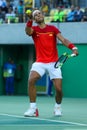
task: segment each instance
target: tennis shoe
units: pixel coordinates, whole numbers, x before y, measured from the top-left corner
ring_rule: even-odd
[[[38,117],[39,116],[38,109],[36,108],[29,108],[24,114],[24,116],[29,117]]]
[[[54,115],[57,116],[62,116],[62,112],[61,107],[54,107]]]

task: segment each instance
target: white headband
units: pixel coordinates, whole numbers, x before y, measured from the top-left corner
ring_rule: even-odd
[[[33,10],[32,16],[34,17],[35,14],[40,12],[40,10],[35,10],[34,12]]]

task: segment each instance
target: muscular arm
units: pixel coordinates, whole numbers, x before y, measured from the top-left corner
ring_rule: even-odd
[[[33,29],[31,27],[27,27],[26,25],[25,30],[26,34],[28,35],[32,35],[33,33]]]
[[[30,36],[31,35],[32,35],[34,30],[32,28],[32,22],[34,21],[30,20],[29,20],[26,25],[25,30],[26,34]]]
[[[65,38],[61,35],[61,33],[57,34],[57,38],[62,42],[63,46],[64,44],[67,48],[69,46],[70,42],[70,41]]]
[[[68,48],[72,50],[74,54],[75,53],[77,55],[78,55],[78,51],[77,46],[76,48],[74,44],[73,44],[68,40],[61,35],[61,33],[60,33],[56,35],[58,36],[57,37],[62,43],[64,45]],[[70,48],[70,46],[71,46],[71,47]]]

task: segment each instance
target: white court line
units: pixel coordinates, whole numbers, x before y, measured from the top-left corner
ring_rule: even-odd
[[[60,123],[64,123],[70,125],[84,126],[87,126],[87,124],[78,123],[74,122],[64,121],[54,120],[42,118],[34,117],[27,117],[15,115],[7,114],[2,113],[4,114],[1,113],[0,115],[3,116],[16,117],[17,118],[26,119],[30,118],[29,119],[37,120],[46,121],[53,122],[58,123],[56,122]],[[51,124],[50,123],[50,125],[51,125]],[[40,125],[39,124],[39,126],[40,126]],[[42,125],[41,124],[41,126],[42,126]],[[52,126],[53,126],[53,125],[52,124]]]

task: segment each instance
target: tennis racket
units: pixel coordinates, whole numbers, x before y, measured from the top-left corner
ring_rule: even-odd
[[[54,66],[56,68],[61,68],[66,61],[68,59],[77,55],[73,53],[71,54],[69,54],[65,52],[65,53],[62,54],[57,61]]]

